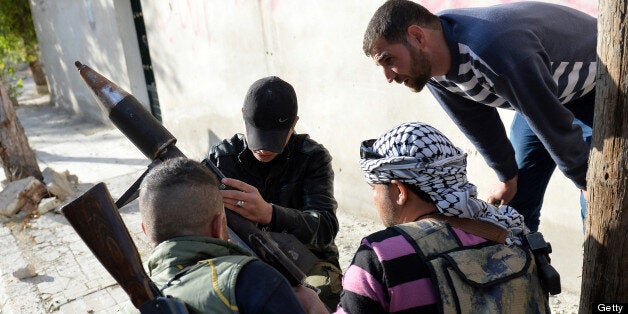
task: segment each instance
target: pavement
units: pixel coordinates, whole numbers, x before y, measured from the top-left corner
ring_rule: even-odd
[[[21,214],[8,221],[0,221],[0,314],[25,313],[115,313],[127,302],[128,297],[101,265],[61,214],[57,212],[51,212],[37,217],[27,217]],[[18,117],[34,150],[41,169],[49,167],[58,172],[68,171],[79,178],[76,197],[98,182],[104,182],[114,198],[119,197],[146,168],[148,161],[117,129],[90,121],[82,120],[48,104],[49,98],[27,93],[21,97],[21,105],[16,109]],[[336,241],[341,253],[341,267],[345,269],[357,247],[360,237],[381,228],[380,223],[338,212],[341,229]],[[552,308],[554,313],[576,313],[579,293],[579,275],[581,271],[581,255],[570,253],[553,254],[553,260],[571,267],[566,276],[559,268],[562,277],[573,281],[563,294],[552,298]],[[146,257],[150,249],[141,231],[137,200],[120,209],[121,215],[142,257]],[[567,250],[582,249],[581,235],[563,245]],[[32,277],[19,279],[13,274],[32,271]],[[24,82],[28,92],[29,83]]]
[[[2,250],[0,261],[0,313],[47,313],[51,312],[70,313],[115,313],[129,298],[100,264],[61,214],[52,212],[35,218],[19,215],[0,226],[0,246]],[[141,173],[148,163],[147,159],[117,131],[88,121],[80,120],[48,105],[30,105],[17,107],[17,113],[36,155],[41,169],[49,167],[58,172],[68,171],[78,177],[80,182],[76,196],[85,191],[98,182],[105,182],[114,198],[119,197]],[[136,201],[121,209],[121,214],[142,253],[149,249],[140,232],[140,224]],[[30,278],[18,279],[12,273],[30,268],[38,275]]]

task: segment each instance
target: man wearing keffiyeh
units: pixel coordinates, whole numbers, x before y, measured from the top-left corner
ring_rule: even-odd
[[[441,133],[431,126],[417,122],[402,124],[386,132],[377,139],[364,141],[360,148],[360,166],[374,193],[374,202],[385,228],[364,238],[343,278],[343,290],[337,313],[416,313],[463,312],[542,313],[549,312],[547,293],[542,289],[533,255],[522,244],[524,235],[529,233],[522,216],[514,209],[504,205],[496,207],[477,198],[476,187],[466,180],[466,154],[454,145]]]
[[[509,231],[507,242],[521,243],[519,235],[528,231],[524,224],[524,218],[514,209],[506,205],[496,207],[477,198],[476,186],[468,182],[466,175],[466,153],[451,143],[445,136],[433,127],[417,122],[403,124],[385,133],[370,146],[365,142],[362,147],[361,167],[369,184],[375,185],[382,184],[379,188],[388,189],[401,183],[413,190],[417,190],[420,197],[423,191],[429,198],[424,202],[433,204],[435,208],[429,205],[427,210],[416,210],[417,214],[437,211],[445,215],[482,220],[501,226]],[[404,222],[399,220],[393,224]]]

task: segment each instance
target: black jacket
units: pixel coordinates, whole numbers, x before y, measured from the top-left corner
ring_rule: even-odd
[[[331,164],[332,157],[323,146],[314,141],[306,134],[293,134],[283,152],[268,163],[259,162],[247,147],[242,134],[236,134],[232,138],[210,148],[208,157],[227,177],[240,180],[256,187],[266,202],[273,203],[273,211],[271,223],[261,228],[275,232],[285,232],[293,235],[303,243],[320,259],[338,265],[338,251],[334,242],[338,229],[338,221],[335,213],[337,205],[333,195],[333,183],[334,175]]]

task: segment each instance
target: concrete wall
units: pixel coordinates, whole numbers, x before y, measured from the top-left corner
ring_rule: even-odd
[[[494,173],[427,91],[414,95],[403,86],[387,84],[380,69],[362,53],[362,36],[368,21],[382,0],[307,1],[303,0],[163,0],[142,2],[164,125],[179,139],[179,147],[191,157],[201,159],[210,145],[237,132],[242,132],[241,106],[246,91],[252,82],[264,76],[277,75],[291,83],[298,94],[300,118],[296,132],[307,133],[328,148],[334,158],[333,165],[336,174],[335,189],[339,210],[378,220],[371,198],[371,192],[359,171],[358,148],[362,140],[375,137],[401,122],[419,120],[436,126],[469,154],[469,177],[478,187],[481,198],[485,198],[490,187],[497,179]],[[128,0],[30,0],[42,51],[42,57],[56,105],[80,114],[107,121],[94,103],[94,99],[72,65],[76,59],[89,65],[135,95],[144,104],[148,103]],[[579,291],[582,244],[582,237],[577,188],[557,170],[546,195],[541,229],[554,244],[555,258],[553,262],[561,272],[565,291]],[[452,0],[426,0],[421,2],[433,11],[449,8],[498,4],[509,0],[458,1]],[[592,15],[598,14],[596,4],[589,0],[557,0],[552,2],[575,7]],[[511,124],[512,112],[501,111],[505,125]]]
[[[375,137],[396,124],[412,120],[419,120],[435,125],[469,153],[469,178],[478,185],[482,198],[496,178],[473,147],[450,120],[427,91],[415,95],[402,86],[387,84],[379,68],[361,50],[363,32],[372,14],[383,1],[346,0],[342,1],[224,1],[143,1],[143,8],[164,123],[179,140],[179,146],[191,157],[202,158],[210,144],[243,130],[240,110],[245,92],[252,82],[263,76],[278,75],[292,84],[298,94],[300,119],[297,128],[298,132],[307,133],[328,148],[333,156],[336,175],[336,196],[340,204],[339,209],[377,218],[371,203],[371,194],[358,168],[358,146],[363,139]],[[578,190],[558,172],[549,189],[543,220],[579,230],[581,224],[578,212]],[[501,1],[445,1],[422,1],[433,12],[446,8],[495,4]],[[594,15],[597,9],[587,1],[553,1],[573,6]],[[503,111],[503,118],[508,126],[513,112]]]
[[[333,167],[336,174],[335,193],[340,210],[379,221],[372,203],[372,194],[359,169],[358,150],[361,140],[375,137],[401,122],[419,120],[436,126],[469,154],[469,179],[476,184],[481,198],[485,199],[488,191],[497,178],[474,148],[448,117],[427,91],[414,95],[403,86],[387,84],[380,69],[361,52],[363,32],[374,11],[383,1],[367,0],[320,1],[290,0],[231,1],[172,0],[142,2],[164,124],[179,139],[178,146],[191,157],[202,159],[210,145],[237,132],[243,132],[241,107],[244,96],[251,83],[264,76],[277,75],[291,83],[297,92],[300,118],[296,132],[307,133],[328,148],[334,159]],[[541,230],[554,245],[553,265],[560,271],[564,291],[579,295],[582,261],[582,224],[579,214],[579,190],[557,170],[550,183],[542,216]],[[501,1],[454,1],[431,0],[422,2],[433,11],[449,8],[495,4]],[[597,8],[586,0],[553,1],[572,6],[594,15]],[[500,111],[507,127],[513,115],[510,111]]]
[[[131,10],[130,2],[123,0],[57,0],[53,1],[30,0],[31,8],[41,51],[41,60],[47,75],[51,92],[51,99],[54,104],[71,112],[105,123],[109,123],[108,119],[98,107],[94,96],[82,80],[74,65],[76,59],[93,68],[136,96],[144,104],[148,104],[148,99]]]

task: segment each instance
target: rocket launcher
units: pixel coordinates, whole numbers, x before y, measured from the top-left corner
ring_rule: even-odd
[[[176,138],[156,119],[144,108],[136,98],[88,66],[76,61],[75,64],[82,78],[98,98],[100,104],[116,127],[148,158],[153,162],[140,177],[116,202],[116,206],[120,208],[137,197],[140,183],[152,166],[167,159],[186,156],[176,146]],[[234,234],[248,246],[257,257],[275,268],[294,286],[304,284],[305,273],[314,263],[316,258],[304,245],[299,242],[295,245],[296,238],[292,237],[295,241],[285,241],[285,235],[281,235],[281,241],[287,244],[282,247],[273,238],[270,233],[257,228],[255,224],[230,210],[226,209],[227,219],[230,234]],[[219,180],[225,176],[207,159],[202,162],[216,175]]]

